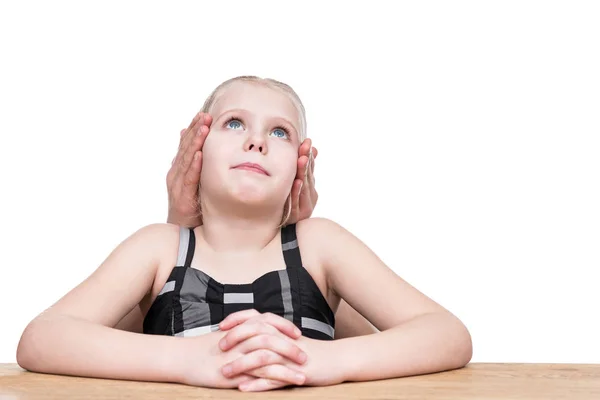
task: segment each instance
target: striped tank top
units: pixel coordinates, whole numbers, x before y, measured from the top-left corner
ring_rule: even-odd
[[[196,241],[193,229],[181,227],[177,264],[172,270],[164,286],[152,304],[143,322],[143,333],[150,334],[166,335],[186,337],[195,336],[219,330],[218,324],[229,315],[238,311],[255,308],[260,313],[270,312],[292,321],[306,337],[322,340],[332,340],[334,336],[335,319],[334,314],[318,287],[307,270],[303,267],[296,235],[296,224],[291,224],[281,229],[281,245],[286,268],[265,273],[250,284],[234,284],[220,283],[202,271],[191,267]]]

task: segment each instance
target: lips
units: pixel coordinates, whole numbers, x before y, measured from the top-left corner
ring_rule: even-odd
[[[254,163],[242,163],[232,168],[237,169],[242,169],[251,171],[269,176],[270,175],[263,167],[258,164]]]

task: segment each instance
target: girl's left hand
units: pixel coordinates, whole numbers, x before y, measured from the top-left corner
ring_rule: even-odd
[[[315,340],[301,336],[294,340],[294,344],[300,348],[306,355],[306,362],[300,365],[290,359],[271,352],[266,352],[256,348],[255,343],[251,343],[252,329],[259,326],[255,321],[265,319],[266,314],[243,312],[244,311],[232,315],[223,321],[221,329],[230,331],[221,339],[227,345],[221,345],[221,350],[226,351],[236,347],[244,355],[223,366],[222,370],[225,377],[232,378],[242,374],[253,376],[257,378],[240,384],[238,388],[243,391],[263,391],[281,388],[289,384],[276,379],[282,366],[298,372],[304,376],[304,382],[298,383],[300,385],[317,386],[325,386],[344,382],[343,367],[330,341]],[[245,317],[244,321],[239,317]],[[279,317],[286,322],[290,322]]]

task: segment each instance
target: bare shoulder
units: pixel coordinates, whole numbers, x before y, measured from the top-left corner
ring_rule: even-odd
[[[167,262],[175,260],[177,255],[177,248],[179,241],[179,234],[180,226],[169,223],[151,223],[140,228],[124,240],[121,244],[134,251],[145,252],[147,256],[151,256],[159,266]]]
[[[136,233],[144,242],[146,247],[154,253],[157,258],[158,266],[155,283],[160,283],[163,276],[169,272],[167,270],[176,264],[180,238],[180,234],[181,226],[169,223],[153,223],[142,228]]]
[[[300,247],[303,249],[309,248],[312,250],[318,251],[322,244],[323,237],[326,237],[326,231],[330,231],[331,227],[332,221],[324,218],[312,217],[296,222],[296,233]]]
[[[302,231],[304,234],[309,233],[312,235],[326,234],[339,229],[345,229],[340,225],[331,219],[320,217],[311,217],[297,222],[297,229],[299,236]]]
[[[330,260],[339,251],[349,244],[348,238],[349,232],[337,223],[327,218],[313,217],[297,222],[296,227],[298,242],[302,252],[303,260],[308,257],[310,264],[319,266],[319,272],[323,277],[327,279],[327,265],[331,264]]]
[[[347,240],[356,238],[351,233],[339,224],[330,219],[319,217],[314,217],[302,220],[297,223],[297,230],[298,240],[318,250],[321,255],[325,256],[327,251],[332,249],[332,245],[341,245]]]
[[[141,228],[132,235],[138,237],[149,245],[157,245],[152,250],[158,250],[157,255],[160,256],[164,256],[160,250],[171,250],[171,253],[176,255],[177,250],[177,246],[175,246],[175,250],[172,249],[173,244],[179,244],[180,226],[169,223],[152,223]],[[169,253],[168,251],[164,253]]]
[[[170,272],[169,268],[176,264],[177,251],[179,243],[180,226],[168,223],[156,223],[142,227],[127,239],[125,239],[133,242],[137,253],[151,253],[153,260],[152,265],[155,265],[152,277],[145,289],[144,296],[139,301],[114,327],[118,329],[134,332],[142,333],[143,327],[143,319],[153,301],[164,285]]]
[[[115,251],[125,251],[137,257],[129,259],[131,262],[144,260],[148,260],[150,265],[156,265],[155,274],[152,285],[147,292],[149,295],[157,289],[156,285],[164,274],[166,269],[170,266],[175,265],[179,243],[180,230],[180,226],[169,223],[152,223],[140,228],[123,241]],[[133,266],[128,262],[129,266]]]
[[[136,231],[133,235],[140,235],[144,237],[149,240],[160,240],[166,237],[174,235],[178,237],[180,228],[179,225],[168,223],[164,223],[154,223],[144,226]]]

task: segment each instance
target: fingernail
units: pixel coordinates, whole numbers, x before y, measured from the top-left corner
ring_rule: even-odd
[[[303,374],[298,373],[298,374],[295,375],[295,378],[298,383],[301,384],[304,382],[305,378]]]
[[[232,371],[232,367],[228,365],[224,367],[222,371],[225,376],[229,376],[230,375]]]
[[[294,330],[294,332],[296,336],[300,336],[301,334],[300,328],[299,330],[297,327]],[[302,188],[302,184],[301,183],[300,188]]]
[[[219,346],[223,351],[226,347],[227,343],[225,339],[223,339],[219,342]]]
[[[302,363],[303,363],[307,360],[307,356],[306,353],[302,352],[301,352],[298,357],[299,361]]]

